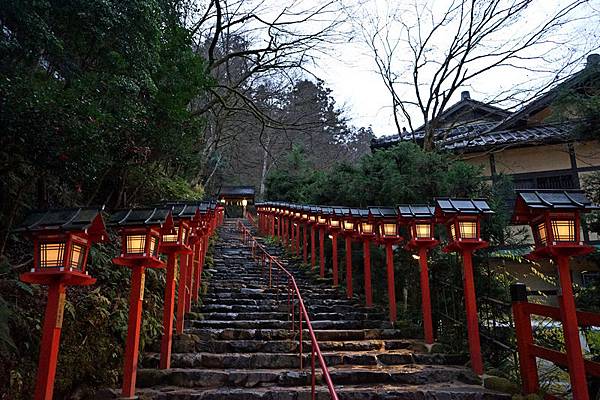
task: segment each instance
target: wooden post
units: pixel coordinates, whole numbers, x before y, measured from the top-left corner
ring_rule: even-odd
[[[325,266],[324,245],[325,229],[324,227],[320,227],[319,232],[320,252],[320,275],[322,279],[325,275]]]
[[[305,223],[303,226],[303,263],[306,264],[307,264],[307,252],[308,248],[307,237],[307,230],[309,227],[309,225]]]
[[[420,276],[423,322],[425,344],[433,344],[434,340],[431,304],[428,269],[427,256],[427,247],[420,247],[419,250]]]
[[[333,277],[333,287],[337,287],[339,283],[338,260],[338,254],[337,237],[337,233],[334,232],[331,234],[332,238],[332,265],[333,273],[332,271]]]
[[[584,362],[579,335],[579,328],[570,274],[569,260],[568,256],[562,255],[555,256],[558,266],[560,286],[560,294],[558,298],[565,342],[570,380],[574,399],[580,400],[589,400]]]
[[[466,315],[469,347],[472,370],[479,375],[483,375],[483,364],[481,352],[479,329],[476,300],[476,296],[473,273],[472,260],[472,255],[471,250],[465,249],[462,251],[463,261],[463,266],[464,290]]]
[[[314,269],[316,264],[316,253],[315,236],[316,226],[312,224],[311,229],[311,269],[315,270]]]
[[[48,288],[48,296],[44,319],[42,338],[40,345],[40,351],[35,391],[34,400],[52,400],[57,362],[64,311],[66,295],[66,289],[64,284],[59,282],[52,282]]]
[[[170,368],[173,327],[173,316],[175,300],[175,273],[177,254],[175,253],[169,253],[167,260],[167,267],[164,299],[163,312],[163,334],[161,340],[161,351],[159,368],[166,369]]]
[[[364,281],[365,291],[366,307],[372,307],[373,305],[372,293],[371,274],[370,246],[370,239],[365,239],[363,244],[364,270]]]
[[[187,260],[188,261],[187,255],[182,254],[180,258],[178,288],[178,300],[177,304],[176,325],[176,330],[177,334],[182,334],[184,329],[185,309],[186,285],[188,270]]]
[[[145,279],[145,267],[141,266],[133,266],[131,284],[129,304],[129,310],[128,329],[124,361],[124,371],[122,391],[122,398],[135,398],[135,390],[138,360],[139,346],[139,340],[144,289]]]
[[[536,357],[530,352],[530,346],[533,345],[533,335],[529,313],[524,309],[528,302],[526,286],[522,283],[518,283],[510,286],[512,306],[517,343],[517,348],[519,359],[519,367],[522,383],[522,390],[523,394],[536,394],[539,390],[539,380],[536,361]]]
[[[353,294],[352,270],[352,254],[351,245],[352,239],[349,235],[345,237],[346,255],[346,290],[347,298],[352,298]]]
[[[192,299],[194,303],[197,303],[199,299],[199,292],[201,280],[202,268],[202,257],[204,242],[201,236],[198,241],[194,246],[193,261],[196,266],[194,270],[195,275],[194,276],[192,290]]]
[[[389,317],[391,322],[395,322],[397,318],[396,302],[395,291],[394,264],[392,242],[385,242],[386,250],[387,277],[388,294],[389,308]]]
[[[188,271],[186,274],[186,282],[185,289],[186,287],[185,296],[185,312],[188,313],[191,311],[192,277],[193,278],[195,272],[194,269],[194,259],[193,254],[189,254],[184,257],[187,257],[187,265]]]

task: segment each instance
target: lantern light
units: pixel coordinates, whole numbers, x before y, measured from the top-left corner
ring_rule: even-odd
[[[598,209],[585,195],[581,190],[518,190],[512,222],[516,224],[529,224],[532,230],[535,244],[535,249],[530,258],[547,257],[558,252],[567,252],[571,256],[585,254],[590,251],[589,246],[585,246],[581,238],[580,214],[589,212]]]
[[[74,209],[52,210],[42,212],[32,213],[27,218],[15,231],[25,233],[33,239],[34,245],[34,263],[31,273],[44,273],[52,275],[56,273],[65,273],[73,271],[86,274],[86,265],[90,247],[93,242],[105,242],[108,238],[101,214],[102,208],[78,208]],[[26,278],[28,283],[44,283],[45,278],[38,282],[35,274]]]
[[[437,205],[435,211],[436,217],[442,222],[446,224],[448,234],[450,241],[448,251],[453,251],[461,246],[462,242],[472,250],[485,246],[481,236],[480,220],[481,216],[493,213],[486,201],[482,199],[457,199],[441,198],[436,200]]]
[[[397,212],[395,208],[387,207],[369,207],[370,216],[370,220],[377,223],[377,232],[379,241],[384,241],[388,240],[397,241],[401,240],[398,229]]]
[[[399,220],[402,225],[407,225],[410,236],[410,239],[408,244],[409,248],[424,247],[433,247],[437,242],[434,237],[435,227],[435,208],[427,205],[405,205],[398,205]]]

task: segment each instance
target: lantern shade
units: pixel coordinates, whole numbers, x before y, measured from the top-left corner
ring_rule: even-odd
[[[329,216],[333,213],[333,209],[330,207],[318,207],[317,221],[317,225],[321,227],[326,227],[328,226]]]
[[[168,207],[160,208],[156,207],[154,208],[148,208],[124,210],[119,211],[112,215],[109,221],[109,225],[117,228],[122,238],[122,246],[121,255],[113,259],[113,262],[117,264],[131,267],[141,265],[153,268],[161,268],[165,265],[159,258],[158,252],[162,233],[173,234],[175,228],[172,215],[173,207]]]
[[[461,249],[468,249],[473,250],[487,246],[487,243],[481,239],[480,219],[484,216],[493,213],[485,199],[464,199],[438,198],[436,200],[435,215],[438,220],[446,225],[447,230],[450,243],[446,246],[445,251],[455,251]]]
[[[15,231],[23,233],[32,238],[34,243],[34,264],[30,273],[20,275],[22,281],[31,283],[48,284],[54,280],[61,280],[70,285],[89,285],[95,281],[86,274],[86,265],[90,247],[93,242],[103,242],[108,240],[108,236],[102,216],[103,207],[97,208],[80,208],[53,210],[31,213]]]
[[[535,249],[528,257],[535,259],[561,254],[572,256],[587,254],[594,249],[584,244],[581,238],[581,213],[586,213],[599,208],[586,197],[583,191],[577,190],[518,190],[512,220],[513,224],[529,224],[533,234],[535,245]]]
[[[390,207],[377,207],[371,206],[369,209],[369,220],[374,222],[377,227],[377,238],[381,241],[399,241],[403,238],[399,235],[398,216],[397,209]]]

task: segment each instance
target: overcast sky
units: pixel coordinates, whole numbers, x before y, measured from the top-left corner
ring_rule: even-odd
[[[351,117],[353,126],[371,126],[376,136],[396,133],[390,106],[391,98],[381,79],[375,72],[376,66],[369,50],[356,35],[353,41],[336,45],[330,56],[320,56],[314,69],[315,74],[326,82],[326,85],[333,89],[333,95],[338,105],[347,107],[347,116]],[[470,90],[472,99],[487,100],[499,91],[524,82],[548,82],[553,76],[541,73],[505,70],[495,71],[479,77],[463,90]],[[584,11],[588,16],[591,11],[592,17],[577,23],[570,28],[579,32],[571,46],[559,49],[564,53],[564,58],[585,52],[597,45],[600,41],[598,33],[600,28],[600,0],[591,0],[589,6]],[[537,3],[537,8],[530,10],[526,23],[522,23],[512,28],[517,34],[529,30],[559,6],[570,2],[570,0],[544,0]],[[381,7],[398,6],[414,2],[397,0],[393,3],[380,0],[365,0],[364,4],[373,9],[377,8],[379,13],[386,13]],[[443,7],[448,0],[431,0],[434,7]],[[571,69],[580,69],[585,65],[580,63]],[[556,57],[558,64],[562,61],[560,52]],[[456,93],[456,100],[460,98],[460,93]],[[443,48],[444,43],[436,43]]]

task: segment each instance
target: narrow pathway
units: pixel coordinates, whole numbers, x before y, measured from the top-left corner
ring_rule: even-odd
[[[144,399],[240,399],[291,400],[310,399],[310,368],[299,369],[298,343],[290,329],[290,317],[287,307],[287,293],[268,287],[268,276],[263,276],[260,266],[251,259],[250,250],[240,242],[234,220],[227,220],[220,232],[220,239],[215,247],[214,267],[206,271],[212,275],[203,305],[188,317],[186,332],[174,340],[172,370],[157,370],[158,354],[146,353],[138,374],[139,395]],[[323,282],[318,282],[291,263],[285,263],[295,276],[306,304],[334,383],[341,399],[507,399],[511,397],[484,390],[478,383],[478,379],[463,365],[464,357],[420,352],[422,346],[417,339],[404,339],[406,332],[392,328],[381,310],[364,308],[353,301],[343,298],[342,293]],[[318,384],[318,399],[330,398],[325,386]],[[305,365],[310,366],[310,343],[305,341]],[[280,252],[279,248],[271,247],[274,253]]]

